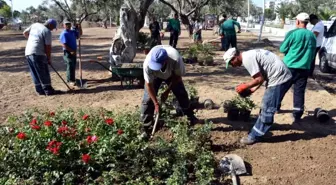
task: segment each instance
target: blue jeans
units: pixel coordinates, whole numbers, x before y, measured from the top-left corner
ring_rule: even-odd
[[[226,51],[230,48],[230,44],[233,49],[233,47],[237,47],[237,39],[236,35],[225,35],[223,39],[222,37],[221,40],[222,50]]]
[[[194,114],[190,106],[190,102],[188,96],[188,94],[182,81],[181,81],[175,85],[172,89],[173,94],[175,95],[177,99],[180,106],[181,106],[183,113],[189,117],[192,117]],[[154,108],[155,110],[154,104],[149,95],[146,86],[145,87],[144,92],[141,109],[141,115],[140,119],[144,124],[149,123],[153,120]],[[162,79],[156,78],[153,83],[154,88],[156,95],[163,81],[165,81],[166,84],[170,84],[171,79],[164,80]]]
[[[48,66],[47,57],[42,55],[29,55],[27,56],[26,57],[27,61],[30,71],[33,81],[35,85],[35,89],[38,94],[43,95],[47,94],[47,95],[53,92],[53,89],[51,85],[51,81],[50,74]]]
[[[290,86],[287,87],[285,94],[282,95],[281,100],[281,102],[287,92],[291,87],[294,83],[293,102],[294,107],[293,110],[293,117],[296,119],[300,119],[302,116],[304,112],[305,92],[307,81],[309,74],[310,71],[305,69],[299,69],[289,68],[290,72],[291,70],[292,78]],[[278,105],[278,110],[280,110],[280,106],[282,105]]]
[[[281,104],[282,99],[284,95],[287,91],[288,89],[291,85],[291,81],[289,79],[289,81],[280,85],[269,87],[266,90],[262,100],[262,105],[260,113],[258,118],[254,126],[250,132],[248,136],[250,139],[257,140],[261,137],[265,135],[272,125],[274,121],[274,115],[277,110],[277,109]]]

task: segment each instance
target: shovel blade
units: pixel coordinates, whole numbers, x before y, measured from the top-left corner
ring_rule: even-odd
[[[221,163],[222,164],[224,165],[226,169],[230,169],[230,171],[236,173],[234,174],[239,175],[247,173],[247,172],[244,161],[243,160],[241,157],[235,154],[228,154],[222,158]],[[225,162],[222,162],[223,161]]]

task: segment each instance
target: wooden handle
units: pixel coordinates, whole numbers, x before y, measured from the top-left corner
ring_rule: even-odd
[[[236,173],[232,173],[231,175],[232,177],[232,181],[233,185],[238,185],[237,178],[235,174]]]

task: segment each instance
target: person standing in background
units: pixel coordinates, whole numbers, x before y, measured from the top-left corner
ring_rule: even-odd
[[[222,49],[223,51],[227,51],[230,47],[230,44],[232,48],[236,48],[237,46],[237,42],[236,31],[235,26],[237,26],[239,30],[238,31],[239,34],[241,32],[241,28],[239,23],[236,21],[232,19],[230,19],[226,20],[226,15],[223,15],[223,16],[225,20],[221,25],[220,27],[220,31],[222,43]]]
[[[309,76],[312,78],[313,78],[313,76],[315,65],[316,56],[319,51],[321,48],[322,43],[324,35],[324,32],[325,30],[323,22],[320,20],[319,19],[315,14],[311,14],[309,17],[310,19],[310,23],[315,26],[312,29],[312,31],[316,37],[316,50],[314,59],[311,64]]]
[[[153,47],[157,45],[161,45],[160,28],[159,22],[157,21],[155,17],[154,18],[153,16],[152,21],[149,26],[150,31],[151,35],[151,47]]]
[[[168,29],[170,32],[170,38],[169,45],[175,48],[176,48],[178,40],[178,38],[181,33],[181,27],[180,22],[178,18],[178,14],[174,14],[174,18],[173,19],[169,19],[168,24]]]
[[[76,86],[76,80],[75,76],[76,64],[77,56],[76,58],[77,44],[77,40],[82,34],[82,29],[80,24],[77,24],[75,28],[71,28],[71,23],[69,20],[65,19],[63,23],[64,25],[64,29],[59,38],[61,43],[63,47],[63,54],[64,52],[63,59],[67,66],[66,71],[66,78],[68,83],[73,86]]]

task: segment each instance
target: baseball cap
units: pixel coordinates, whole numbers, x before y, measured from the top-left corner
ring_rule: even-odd
[[[68,19],[64,19],[63,24],[71,24],[71,23]]]
[[[231,48],[225,52],[223,56],[223,58],[226,64],[226,68],[228,68],[230,63],[230,62],[235,55],[236,55],[236,50],[237,52],[236,48]]]
[[[154,47],[150,52],[151,55],[150,58],[148,65],[151,70],[157,71],[161,69],[165,60],[167,59],[168,55],[165,49],[158,47]]]
[[[303,13],[298,14],[296,17],[297,20],[305,22],[309,22],[309,15],[307,13],[301,12]]]
[[[57,21],[54,19],[51,18],[49,19],[45,22],[45,25],[49,24],[53,25],[56,30],[57,28]]]

